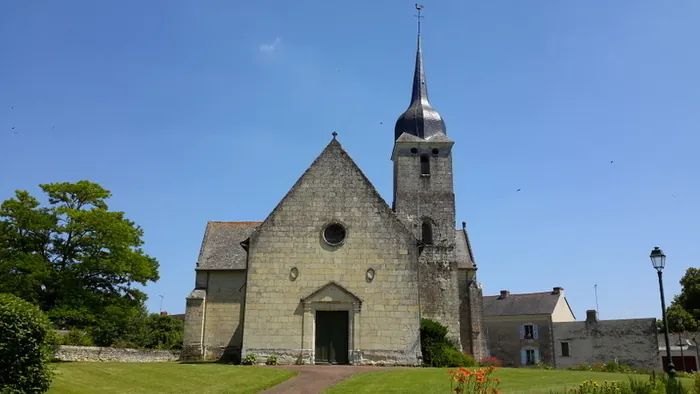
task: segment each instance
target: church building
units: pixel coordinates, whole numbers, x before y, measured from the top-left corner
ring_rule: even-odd
[[[476,277],[476,267],[464,222],[456,229],[452,155],[455,142],[447,136],[443,117],[429,104],[419,32],[410,105],[395,123],[394,142],[392,153],[394,181],[392,206],[387,204],[333,134],[333,138],[263,222],[208,222],[195,271],[195,289],[186,297],[186,309],[183,360],[226,359],[236,362],[253,353],[259,363],[274,355],[284,364],[421,365],[420,318],[434,319],[447,326],[450,338],[464,351],[480,359],[484,354],[482,291]]]

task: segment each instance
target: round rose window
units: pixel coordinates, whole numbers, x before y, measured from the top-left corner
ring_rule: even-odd
[[[325,227],[323,233],[323,237],[326,242],[331,245],[339,245],[343,243],[346,237],[346,229],[341,225],[337,223],[332,223]]]

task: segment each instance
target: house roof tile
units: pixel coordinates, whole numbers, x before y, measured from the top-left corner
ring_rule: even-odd
[[[262,222],[225,222],[209,221],[207,225],[200,252],[197,264],[197,270],[237,270],[246,269],[246,261],[247,253],[239,243],[246,240],[251,234]]]
[[[485,317],[506,316],[531,315],[538,315],[553,314],[558,301],[563,295],[552,292],[540,292],[536,293],[510,294],[506,297],[496,296],[483,296],[483,312]]]

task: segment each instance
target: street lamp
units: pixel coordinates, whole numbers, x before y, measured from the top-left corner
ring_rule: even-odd
[[[658,246],[651,251],[650,257],[653,266],[656,270],[658,275],[662,312],[662,317],[664,324],[664,334],[667,358],[668,360],[668,370],[667,372],[670,378],[674,378],[676,373],[671,354],[669,339],[669,335],[668,322],[666,316],[666,311],[662,276],[662,272],[665,266],[666,257]]]

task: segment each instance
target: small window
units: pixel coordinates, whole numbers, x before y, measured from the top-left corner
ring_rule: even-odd
[[[421,170],[421,174],[424,175],[430,175],[430,161],[428,156],[423,154],[420,158]]]
[[[524,328],[524,338],[527,339],[533,339],[534,337],[534,326],[532,325],[525,325]]]
[[[439,149],[435,148],[432,149],[432,154],[436,156],[439,154]]]
[[[414,147],[415,148],[411,148],[410,151],[412,154],[416,154],[418,153],[418,149]]]
[[[433,242],[432,226],[429,220],[424,220],[422,224],[422,242],[425,244],[432,244]]]
[[[570,357],[570,352],[569,343],[567,342],[561,342],[561,351],[562,357]]]

